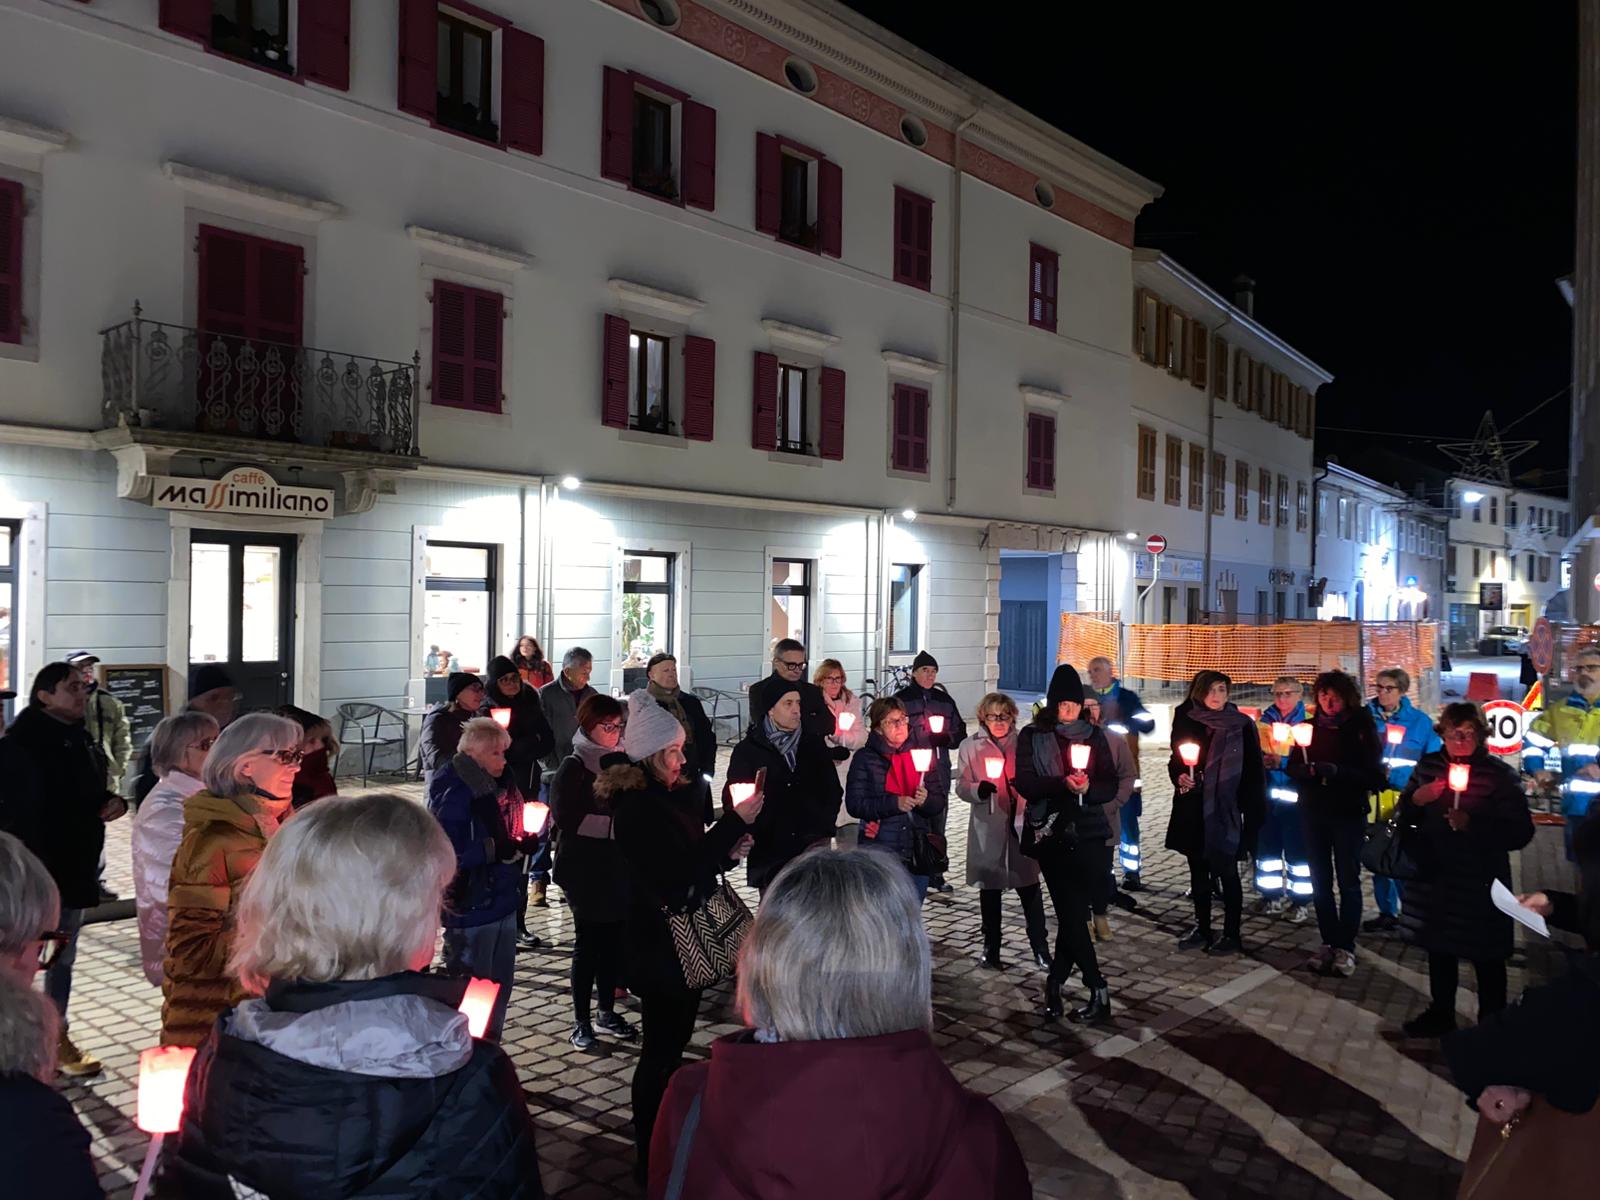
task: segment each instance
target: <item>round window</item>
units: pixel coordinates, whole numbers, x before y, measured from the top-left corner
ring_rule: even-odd
[[[679,24],[681,17],[678,6],[674,0],[638,0],[638,6],[643,16],[664,29],[673,29]]]
[[[908,114],[903,116],[900,125],[900,132],[904,140],[915,147],[920,148],[926,145],[928,138],[927,130],[923,123],[915,116]]]
[[[803,60],[791,57],[783,65],[784,76],[789,85],[802,94],[810,95],[818,89],[818,80],[815,70]]]
[[[1046,181],[1041,180],[1036,183],[1034,191],[1037,200],[1040,205],[1047,209],[1053,208],[1055,201],[1055,194],[1053,189]]]

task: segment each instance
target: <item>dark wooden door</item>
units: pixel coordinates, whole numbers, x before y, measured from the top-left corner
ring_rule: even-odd
[[[1044,692],[1047,683],[1046,668],[1050,660],[1046,602],[1033,600],[1011,601],[1002,600],[1000,613],[999,688],[1023,692]]]

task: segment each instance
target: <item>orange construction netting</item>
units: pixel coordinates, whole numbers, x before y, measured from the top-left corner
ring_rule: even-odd
[[[1119,667],[1120,647],[1120,623],[1081,613],[1063,613],[1061,621],[1061,630],[1058,646],[1058,663],[1070,662],[1078,665],[1081,674],[1091,659],[1102,656],[1112,661],[1114,668]]]

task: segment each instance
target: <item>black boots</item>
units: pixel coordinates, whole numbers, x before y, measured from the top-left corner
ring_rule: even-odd
[[[998,946],[986,946],[978,960],[979,966],[984,969],[994,971],[1004,970],[1004,965],[1001,959]]]
[[[1038,968],[1047,972],[1053,968],[1053,960],[1048,948],[1035,946],[1033,950],[1033,960]]]
[[[1061,989],[1064,981],[1055,974],[1053,970],[1046,977],[1044,988],[1044,1014],[1047,1019],[1053,1020],[1062,1016],[1064,1011],[1061,995]]]
[[[1177,944],[1180,950],[1199,949],[1205,950],[1210,948],[1213,942],[1213,936],[1210,930],[1196,924],[1180,938]]]
[[[1088,1003],[1068,1014],[1068,1020],[1078,1024],[1094,1024],[1102,1022],[1109,1017],[1111,1010],[1108,987],[1102,986],[1091,990]]]

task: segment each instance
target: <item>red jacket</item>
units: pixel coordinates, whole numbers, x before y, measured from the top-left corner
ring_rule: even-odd
[[[686,1066],[673,1076],[655,1124],[651,1148],[648,1196],[657,1200],[665,1194],[685,1116],[696,1093],[703,1093],[699,1123],[692,1143],[682,1195],[705,1200],[965,1200],[975,1197],[1022,1200],[1033,1193],[1020,1150],[1000,1113],[989,1101],[962,1088],[939,1057],[927,1032],[911,1030],[872,1038],[760,1044],[743,1032],[713,1042],[710,1062]]]

